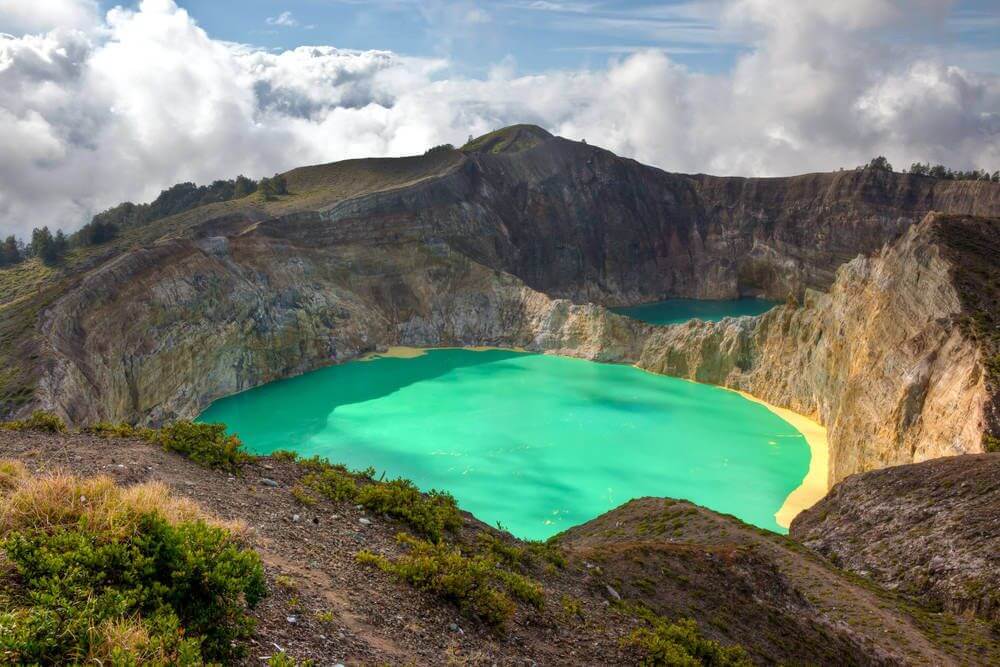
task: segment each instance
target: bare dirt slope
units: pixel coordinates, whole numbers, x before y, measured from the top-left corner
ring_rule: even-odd
[[[924,610],[864,580],[846,574],[794,542],[684,502],[655,499],[637,500],[564,534],[558,541],[566,556],[566,566],[536,565],[529,574],[545,587],[544,603],[540,611],[522,604],[503,632],[463,616],[453,604],[413,589],[382,572],[358,564],[354,555],[361,549],[390,555],[400,553],[395,537],[404,525],[349,504],[324,501],[308,508],[295,501],[291,488],[304,471],[298,463],[264,458],[245,465],[238,476],[208,470],[142,441],[0,431],[0,457],[21,459],[35,470],[67,469],[78,474],[108,474],[125,485],[157,478],[218,516],[246,521],[264,561],[272,593],[258,609],[259,628],[245,662],[256,665],[280,648],[298,658],[316,658],[320,664],[634,664],[642,656],[622,641],[641,624],[631,606],[642,602],[668,619],[695,618],[705,635],[727,644],[740,643],[761,664],[987,664],[1000,655],[984,624]],[[472,541],[482,532],[500,535],[466,514],[464,526],[451,540]]]

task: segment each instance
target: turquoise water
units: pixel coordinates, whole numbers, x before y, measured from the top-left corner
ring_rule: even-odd
[[[425,490],[440,489],[453,493],[462,507],[492,525],[498,522],[520,538],[541,539],[592,518],[633,498],[650,495],[683,498],[781,533],[773,515],[807,472],[810,454],[803,435],[766,408],[723,389],[643,372],[630,366],[601,364],[569,358],[497,350],[485,351],[442,349],[411,359],[389,358],[351,362],[270,384],[215,402],[199,420],[227,423],[255,454],[290,448],[306,456],[318,455],[357,469],[372,466],[389,477],[408,477]]]
[[[777,302],[762,299],[742,298],[743,299],[713,301],[690,299],[674,299],[632,307],[611,309],[616,313],[647,322],[661,325],[682,323],[695,318],[707,321],[717,321],[727,317],[733,317],[747,315],[755,316],[763,313],[775,306]]]

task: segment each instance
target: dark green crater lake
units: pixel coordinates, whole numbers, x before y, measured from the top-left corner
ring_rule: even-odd
[[[773,308],[777,302],[762,299],[748,298],[715,301],[691,299],[674,299],[631,307],[610,309],[614,312],[639,320],[659,325],[678,324],[693,319],[700,319],[706,321],[718,321],[726,317],[749,316],[759,315]]]
[[[225,423],[242,438],[251,452],[262,454],[286,448],[307,456],[318,455],[357,469],[373,466],[388,477],[408,477],[424,490],[439,489],[453,493],[462,508],[523,538],[541,539],[588,520],[633,498],[656,495],[683,498],[767,529],[785,533],[773,516],[807,473],[811,453],[802,434],[765,407],[724,389],[648,373],[632,367],[514,351],[438,349],[413,358],[384,357],[342,364],[270,384],[214,402],[199,420]]]

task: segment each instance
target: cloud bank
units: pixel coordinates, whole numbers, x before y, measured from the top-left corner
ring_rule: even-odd
[[[1000,169],[1000,80],[941,62],[926,50],[881,38],[882,30],[905,23],[917,31],[935,31],[946,19],[942,2],[931,0],[796,0],[727,0],[717,3],[719,26],[748,45],[731,71],[716,76],[693,72],[672,62],[664,51],[645,51],[612,61],[603,69],[519,75],[511,62],[501,63],[481,79],[454,76],[447,60],[407,57],[386,51],[357,52],[319,45],[275,53],[212,39],[172,0],[143,0],[136,10],[114,9],[101,18],[90,0],[0,1],[0,29],[22,33],[0,37],[0,233],[27,234],[34,225],[77,229],[95,212],[123,200],[145,201],[176,181],[203,182],[243,173],[257,176],[301,165],[361,156],[410,154],[517,122],[539,123],[557,134],[590,142],[667,170],[750,175],[777,175],[854,166],[881,152],[898,167],[928,160],[963,168]]]

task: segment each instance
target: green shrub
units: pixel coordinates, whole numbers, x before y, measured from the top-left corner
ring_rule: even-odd
[[[671,623],[645,606],[631,606],[625,608],[645,620],[649,625],[634,630],[625,642],[638,649],[642,656],[640,664],[646,667],[750,667],[754,664],[745,650],[739,646],[726,646],[702,636],[695,621],[686,618]]]
[[[0,598],[0,662],[55,664],[200,664],[204,660],[229,660],[240,654],[234,643],[251,636],[254,622],[247,612],[265,595],[265,581],[259,555],[242,547],[230,529],[201,515],[193,504],[173,498],[164,485],[150,484],[121,490],[108,478],[82,480],[61,474],[39,478],[23,477],[3,500],[0,516],[0,547],[8,564],[0,585],[8,594]]]
[[[109,439],[122,438],[142,437],[147,433],[148,429],[141,429],[124,422],[113,423],[111,422],[101,422],[84,428],[83,432],[96,436]]]
[[[327,499],[335,502],[354,501],[358,494],[357,484],[352,476],[344,470],[331,466],[314,472],[307,473],[301,480],[301,486],[314,491]]]
[[[55,414],[43,411],[34,411],[28,419],[10,421],[0,424],[0,428],[7,430],[24,431],[35,431],[56,434],[66,432],[65,422]]]
[[[271,655],[267,663],[268,667],[313,667],[315,663],[310,659],[299,661],[291,658],[284,651]]]
[[[357,501],[371,511],[385,514],[402,520],[418,532],[436,542],[440,541],[445,531],[458,529],[461,525],[461,517],[454,498],[449,494],[433,490],[425,496],[410,480],[399,479],[388,482],[367,484],[359,489],[357,496]]]
[[[309,471],[299,481],[299,491],[292,491],[301,502],[306,489],[334,502],[356,502],[373,512],[388,515],[403,521],[414,530],[434,541],[439,541],[447,530],[455,530],[461,526],[461,517],[454,499],[450,494],[434,491],[424,494],[410,480],[400,479],[384,482],[374,480],[375,468],[370,468],[352,473],[343,465],[330,463],[318,457],[299,461],[299,465]]]
[[[515,544],[510,544],[502,540],[498,537],[485,531],[478,532],[479,545],[504,565],[510,567],[523,567],[528,565],[531,557],[525,549]]]
[[[298,460],[299,456],[296,452],[289,450],[276,450],[270,454],[270,457],[276,460],[294,462]]]
[[[206,467],[226,470],[231,472],[236,470],[238,466],[251,458],[242,448],[242,442],[234,435],[226,435],[226,426],[222,424],[213,424],[197,423],[185,420],[175,422],[156,431],[150,431],[146,438],[170,451],[177,452]]]
[[[566,594],[563,594],[560,600],[563,613],[566,617],[572,620],[583,620],[584,616],[580,601]]]
[[[527,543],[527,549],[530,554],[547,562],[551,565],[559,569],[565,569],[568,563],[566,556],[561,547],[551,538],[547,541],[532,541]]]
[[[311,507],[317,504],[317,498],[313,496],[307,488],[301,484],[297,484],[291,488],[291,493],[294,499],[303,506]]]
[[[395,576],[421,590],[430,592],[456,604],[462,613],[496,627],[503,626],[515,611],[515,605],[511,596],[541,607],[542,590],[539,584],[521,575],[504,570],[495,559],[484,555],[466,556],[456,547],[431,542],[400,533],[398,540],[409,548],[409,552],[394,561],[366,550],[357,553],[357,561],[375,567]]]

